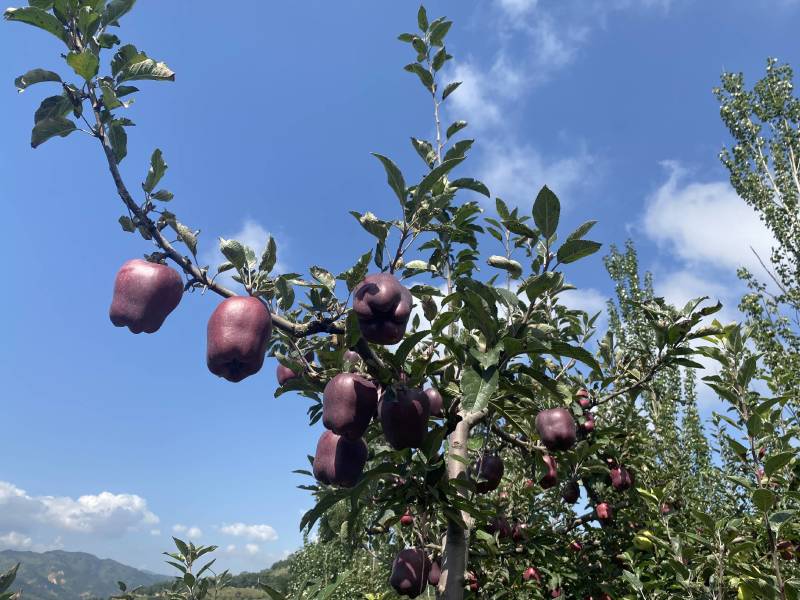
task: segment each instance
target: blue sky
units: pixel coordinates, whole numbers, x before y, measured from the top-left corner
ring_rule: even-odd
[[[320,432],[307,426],[304,400],[289,395],[274,400],[274,366],[235,386],[212,376],[204,366],[205,324],[218,298],[187,295],[157,336],[134,336],[110,325],[107,314],[114,274],[123,261],[149,250],[140,238],[121,232],[116,222],[122,211],[98,146],[85,135],[53,140],[33,152],[28,144],[33,112],[49,91],[44,83],[17,96],[12,79],[30,68],[43,67],[66,73],[56,38],[22,25],[5,23],[0,36],[0,111],[5,117],[0,156],[5,216],[0,225],[6,290],[0,299],[0,377],[3,382],[3,460],[0,464],[0,548],[84,550],[164,573],[160,555],[173,532],[222,547],[219,563],[236,571],[262,568],[302,543],[296,523],[312,502],[291,470],[304,467]],[[447,48],[456,56],[448,75],[464,80],[445,116],[469,120],[477,146],[460,173],[482,178],[494,193],[528,210],[536,191],[546,183],[562,197],[564,230],[588,219],[600,220],[592,236],[606,245],[636,238],[644,266],[655,273],[658,291],[676,302],[707,293],[726,302],[725,318],[733,318],[741,287],[735,279],[735,266],[754,263],[747,246],[768,249],[771,238],[731,190],[716,154],[727,140],[711,90],[723,69],[746,72],[750,82],[761,76],[767,55],[799,65],[796,33],[800,3],[787,0],[488,0],[479,2],[428,2],[430,16],[444,14],[455,20]],[[430,102],[415,79],[402,70],[410,51],[395,36],[415,26],[416,2],[241,2],[236,10],[215,8],[208,2],[142,0],[124,22],[121,36],[177,71],[175,84],[145,83],[129,115],[135,122],[122,172],[133,190],[144,177],[150,152],[160,146],[170,167],[163,184],[177,195],[172,206],[182,220],[201,231],[201,254],[215,261],[215,237],[241,237],[260,247],[268,231],[278,239],[280,266],[300,272],[315,263],[339,272],[371,244],[347,211],[366,209],[391,218],[395,202],[372,150],[392,156],[413,181],[421,165],[407,138],[431,136]],[[571,268],[572,304],[599,310],[611,290],[599,254]]]

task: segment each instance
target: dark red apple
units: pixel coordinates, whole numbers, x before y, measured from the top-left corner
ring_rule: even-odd
[[[346,350],[343,355],[343,361],[350,364],[351,367],[358,364],[361,360],[361,356],[357,352],[350,350]]]
[[[602,522],[606,522],[610,521],[613,517],[613,509],[608,503],[602,502],[595,507],[595,511],[598,519]]]
[[[296,372],[292,369],[284,365],[279,363],[277,367],[276,374],[277,380],[279,385],[282,386],[289,380],[297,378],[301,376],[302,372]],[[310,363],[314,360],[314,352],[309,352],[304,356],[305,362]]]
[[[503,517],[494,517],[489,520],[485,530],[491,535],[498,534],[499,539],[506,539],[512,536],[512,529],[507,519]]]
[[[443,399],[440,392],[435,388],[426,388],[424,391],[429,400],[430,412],[431,416],[439,418],[443,417]]]
[[[403,385],[388,389],[379,402],[378,411],[385,438],[394,449],[420,448],[427,433],[427,426],[430,410],[428,398],[421,389],[404,387]]]
[[[519,543],[523,542],[527,538],[528,532],[528,527],[527,523],[515,522],[512,531],[512,539],[515,543]]]
[[[478,591],[480,587],[478,579],[475,573],[471,571],[468,571],[465,577],[465,582],[468,586],[471,591],[476,592]]]
[[[660,514],[663,516],[669,515],[672,511],[672,506],[668,503],[662,503],[660,506]]]
[[[586,413],[585,417],[585,421],[580,425],[581,432],[584,434],[592,433],[595,429],[596,424],[594,415],[591,413]]]
[[[578,484],[575,480],[570,480],[563,486],[561,494],[562,498],[566,503],[571,504],[575,504],[578,500],[580,496],[580,490]]]
[[[558,480],[556,459],[551,455],[543,455],[542,459],[547,470],[542,478],[539,482],[540,486],[544,489],[548,489],[554,487]]]
[[[541,584],[541,575],[539,571],[534,567],[528,567],[523,573],[523,580],[526,581],[535,580],[539,584]]]
[[[610,475],[612,486],[616,491],[625,491],[631,488],[633,481],[631,474],[624,466],[618,465],[610,469]]]
[[[112,302],[109,313],[111,322],[118,327],[128,327],[130,331],[136,334],[143,332],[152,334],[159,329],[167,317],[178,305],[182,297],[184,287],[181,275],[174,269],[164,264],[148,262],[142,259],[133,259],[124,263],[117,273],[115,280]]]
[[[313,473],[316,479],[322,483],[344,487],[353,487],[360,478],[368,456],[367,446],[363,439],[349,440],[330,431],[325,431],[319,439],[313,464]]]
[[[581,543],[577,541],[572,541],[569,546],[570,550],[574,551],[575,552],[579,552],[581,551],[583,547]]]
[[[587,409],[591,407],[592,403],[588,390],[584,389],[580,389],[576,395],[578,399],[579,404],[583,409]]]
[[[430,571],[428,577],[428,583],[433,586],[437,586],[439,583],[441,575],[441,569],[438,559],[432,562]]]
[[[562,595],[562,591],[560,588],[556,588],[551,591],[550,596],[553,598],[557,598],[561,596]]]
[[[272,320],[269,311],[263,302],[252,296],[235,296],[222,301],[213,312],[209,320],[207,330],[207,366],[212,373],[233,382],[237,382],[258,372],[262,367],[266,350],[272,331]]]
[[[564,408],[554,408],[541,411],[537,415],[535,421],[536,428],[542,442],[549,451],[567,450],[572,447],[575,443],[577,435],[575,422],[571,412]]]
[[[349,439],[355,439],[361,437],[365,432],[376,410],[378,399],[378,393],[376,385],[360,375],[352,373],[340,373],[330,380],[325,387],[323,397],[323,406],[322,421],[324,426],[332,431]]]
[[[499,456],[492,454],[486,454],[477,460],[470,468],[470,476],[476,480],[476,493],[483,494],[496,490],[502,479],[504,471],[504,464],[502,460]]]
[[[404,526],[409,526],[413,524],[414,518],[409,509],[407,509],[405,513],[401,516],[400,520],[400,524]]]
[[[398,343],[403,338],[412,308],[412,297],[409,291],[391,273],[379,273],[367,276],[356,288],[354,294],[353,308],[358,318],[362,336],[369,342],[384,345],[390,345]]]
[[[393,563],[389,582],[391,586],[399,595],[414,598],[423,593],[432,568],[431,562],[423,549],[415,548],[408,548],[399,552]]]

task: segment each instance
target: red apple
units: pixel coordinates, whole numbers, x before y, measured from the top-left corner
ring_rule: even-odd
[[[399,552],[393,563],[389,582],[393,589],[400,595],[415,598],[423,593],[432,567],[431,562],[423,549],[417,548],[408,548]]]
[[[443,417],[443,399],[440,392],[435,388],[426,388],[424,391],[429,400],[430,410],[431,416],[440,418]]]
[[[365,432],[376,410],[378,399],[378,393],[376,385],[360,375],[348,372],[339,374],[332,378],[324,388],[322,421],[324,426],[332,431],[349,439],[355,439],[361,437]]]
[[[109,313],[111,322],[118,327],[128,327],[130,331],[136,334],[143,332],[152,334],[159,329],[167,317],[178,305],[181,299],[184,287],[181,275],[174,269],[163,264],[150,262],[140,259],[132,259],[123,264],[116,276],[112,301]]]
[[[362,336],[369,342],[384,345],[390,345],[398,343],[403,337],[412,310],[412,297],[409,291],[390,273],[369,274],[356,288],[354,294],[353,308],[358,318]]]
[[[409,526],[413,524],[414,518],[409,509],[401,516],[400,520],[400,524],[404,526]]]
[[[528,567],[523,573],[523,577],[524,581],[535,580],[539,584],[541,584],[541,575],[539,571],[534,567]]]
[[[576,427],[574,419],[571,413],[566,408],[554,408],[541,411],[537,415],[535,421],[536,428],[542,442],[548,450],[553,451],[570,449],[575,443],[576,439]]]
[[[542,478],[539,482],[540,486],[544,489],[548,489],[554,487],[558,480],[556,459],[551,455],[543,455],[542,459],[547,470]]]
[[[272,320],[269,311],[264,303],[255,297],[235,296],[224,300],[217,307],[209,319],[207,331],[207,364],[211,372],[232,382],[237,382],[258,372],[263,364],[265,352],[272,332]]]
[[[387,391],[380,400],[378,407],[379,416],[385,438],[396,451],[408,448],[419,448],[422,444],[427,433],[427,426],[430,408],[428,398],[421,389],[409,388],[401,385]]]
[[[608,503],[602,502],[595,507],[595,511],[598,519],[603,523],[610,521],[613,517],[613,509]]]
[[[629,490],[633,483],[633,479],[629,471],[624,466],[618,465],[610,469],[610,475],[612,486],[616,491],[624,491]]]
[[[353,487],[360,478],[368,456],[367,446],[363,439],[349,440],[330,431],[325,431],[319,439],[313,464],[313,472],[316,479],[321,482],[330,485],[337,485],[341,487]]]

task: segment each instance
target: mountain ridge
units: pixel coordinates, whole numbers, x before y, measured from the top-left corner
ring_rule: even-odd
[[[94,598],[106,598],[119,592],[117,581],[122,581],[130,588],[141,585],[148,586],[170,579],[168,575],[162,575],[138,569],[108,558],[102,559],[85,552],[72,552],[61,550],[53,550],[45,552],[2,550],[0,554],[0,572],[12,567],[17,563],[21,563],[14,588],[23,591],[23,598],[31,600],[88,600]]]

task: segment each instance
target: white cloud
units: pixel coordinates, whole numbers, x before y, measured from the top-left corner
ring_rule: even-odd
[[[195,526],[188,526],[181,524],[177,524],[172,527],[173,533],[181,535],[184,535],[190,539],[196,539],[202,537],[203,533],[199,527]]]
[[[32,538],[17,532],[12,531],[4,535],[0,535],[0,548],[17,549],[15,550],[25,549],[29,549],[33,544]]]
[[[159,529],[154,529],[150,530],[150,535],[155,536],[160,536],[161,534],[161,530]]]
[[[510,16],[517,17],[521,16],[534,9],[538,5],[538,0],[498,0],[498,6]]]
[[[64,496],[32,496],[8,482],[0,482],[0,531],[26,531],[35,525],[43,525],[52,527],[58,530],[100,535],[106,537],[118,537],[127,532],[158,523],[159,518],[148,509],[146,500],[137,495],[102,492],[97,495],[85,495],[75,499]]]
[[[247,553],[251,555],[255,555],[260,552],[260,548],[257,544],[249,543],[245,545],[245,549]]]
[[[574,155],[549,158],[532,146],[527,145],[519,146],[513,144],[490,141],[483,145],[484,151],[478,176],[489,188],[493,195],[501,198],[511,205],[528,206],[532,204],[536,195],[543,185],[550,187],[565,203],[569,203],[569,195],[580,186],[590,181],[589,174],[597,160],[584,147],[580,147]]]
[[[240,522],[239,523],[225,524],[219,528],[222,533],[236,537],[243,537],[247,539],[261,541],[274,541],[278,539],[278,535],[274,528],[269,525],[261,524],[248,525]]]
[[[645,233],[660,245],[668,249],[688,264],[703,264],[733,272],[740,266],[746,266],[756,274],[764,272],[750,248],[754,248],[767,264],[771,248],[774,243],[774,238],[752,209],[741,200],[727,182],[717,181],[704,183],[685,182],[687,171],[676,161],[665,161],[663,164],[669,173],[668,178],[648,200],[644,220]]]
[[[226,547],[225,551],[228,553],[234,553],[236,550],[236,545],[232,544],[230,544]]]

